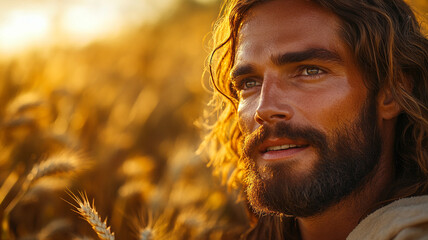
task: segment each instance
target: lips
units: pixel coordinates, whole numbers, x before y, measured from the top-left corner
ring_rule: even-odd
[[[285,138],[270,138],[266,140],[265,140],[258,148],[261,153],[265,153],[271,151],[275,151],[286,150],[294,148],[299,148],[306,147],[309,145],[305,142],[300,140],[293,140]]]
[[[275,160],[281,160],[293,157],[298,153],[308,148],[309,144],[303,141],[298,140],[294,140],[283,138],[271,138],[266,140],[260,145],[258,149],[261,155],[262,159],[270,161]]]
[[[272,151],[276,151],[285,150],[293,148],[300,148],[304,146],[304,145],[287,144],[284,144],[284,145],[268,147],[266,150],[267,152]]]

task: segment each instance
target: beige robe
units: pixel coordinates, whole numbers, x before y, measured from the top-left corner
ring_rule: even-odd
[[[420,240],[428,240],[428,195],[422,196],[400,199],[379,209],[372,213],[364,219],[361,222],[350,234],[347,238],[347,240]]]

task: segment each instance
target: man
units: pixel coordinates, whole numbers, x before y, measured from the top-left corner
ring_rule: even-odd
[[[234,0],[225,4],[224,15],[216,26],[214,38],[216,45],[210,60],[210,70],[215,93],[213,104],[219,116],[206,141],[212,143],[212,163],[228,177],[230,183],[241,183],[254,218],[252,228],[244,237],[251,239],[414,239],[428,236],[428,195],[428,158],[427,142],[428,128],[428,41],[423,35],[414,14],[402,0]],[[230,174],[231,165],[236,169]]]

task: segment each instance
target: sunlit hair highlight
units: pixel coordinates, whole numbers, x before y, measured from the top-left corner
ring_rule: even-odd
[[[390,199],[425,193],[428,191],[428,145],[427,141],[428,129],[428,40],[423,34],[414,14],[408,5],[401,0],[313,0],[318,4],[339,17],[341,26],[339,34],[352,53],[357,64],[365,79],[365,83],[370,92],[376,94],[380,91],[389,91],[402,110],[397,120],[395,144],[396,181],[391,190]],[[212,99],[210,103],[211,110],[216,114],[216,122],[211,126],[203,144],[210,154],[210,163],[214,168],[216,173],[221,174],[229,186],[238,186],[242,181],[242,168],[239,164],[239,157],[241,153],[243,136],[238,126],[236,110],[239,102],[238,95],[231,82],[229,74],[233,66],[239,31],[249,11],[257,5],[268,1],[266,0],[231,0],[224,3],[219,18],[214,28],[214,46],[207,65],[211,76],[211,83],[214,90]]]

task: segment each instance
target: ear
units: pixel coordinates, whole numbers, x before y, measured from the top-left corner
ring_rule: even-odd
[[[401,108],[393,97],[390,90],[388,89],[384,89],[379,92],[377,100],[378,108],[378,113],[381,118],[387,120],[392,119],[396,117],[400,114],[402,110]]]

